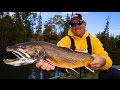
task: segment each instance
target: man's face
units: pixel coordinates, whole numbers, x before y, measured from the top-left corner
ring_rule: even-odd
[[[71,25],[72,31],[74,34],[75,35],[79,37],[82,37],[83,36],[85,32],[85,28],[86,26],[84,21],[83,20],[79,21],[78,20],[74,20],[74,22],[73,20]]]

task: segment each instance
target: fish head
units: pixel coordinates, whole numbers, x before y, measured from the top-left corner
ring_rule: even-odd
[[[6,47],[6,51],[9,52],[13,52],[18,54],[19,56],[29,58],[37,58],[41,53],[42,51],[43,53],[43,47],[38,44],[39,43],[31,42],[24,42],[26,43],[21,43],[10,46]]]
[[[16,57],[17,55],[17,58],[15,60],[11,59],[12,60],[8,59],[4,59],[4,61],[7,65],[7,63],[10,64],[12,63],[13,66],[17,66],[30,64],[38,60],[38,58],[42,58],[43,56],[44,55],[42,45],[41,47],[38,43],[34,42],[27,42],[23,43],[19,43],[11,46],[6,47],[6,51],[9,52],[13,53]]]

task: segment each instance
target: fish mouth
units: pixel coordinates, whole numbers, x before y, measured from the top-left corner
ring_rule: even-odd
[[[31,58],[31,56],[29,54],[25,53],[23,49],[19,49],[15,50],[11,49],[13,50],[7,50],[7,52],[10,52],[16,56],[18,58],[12,59],[5,59],[2,61],[6,64],[8,64],[14,66],[18,66],[31,64],[35,62],[36,61],[38,60]]]
[[[18,49],[16,50],[7,50],[7,52],[10,52],[15,55],[18,59],[23,58],[30,58],[32,57],[23,50],[24,49]]]

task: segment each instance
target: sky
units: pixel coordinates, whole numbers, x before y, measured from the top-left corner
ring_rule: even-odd
[[[109,28],[109,32],[111,36],[111,34],[115,36],[118,35],[120,35],[120,12],[73,12],[74,13],[78,13],[82,14],[83,19],[87,22],[87,24],[86,28],[89,33],[94,36],[100,32],[104,31],[108,16],[109,16],[109,23],[110,21]],[[55,15],[62,15],[62,16],[64,19],[67,13],[68,13],[70,17],[72,12],[42,12],[41,11],[42,21],[46,21],[50,18],[51,18]],[[45,23],[43,22],[42,22],[43,24]]]
[[[109,16],[109,23],[110,21],[109,27],[109,31],[110,35],[115,35],[113,36],[120,35],[120,12],[73,12],[75,15],[75,13],[79,13],[82,14],[83,19],[85,20],[87,24],[86,29],[90,34],[94,36],[100,32],[104,31],[108,16]],[[45,21],[46,21],[50,18],[51,18],[55,15],[63,15],[61,16],[65,19],[67,13],[68,13],[70,17],[72,12],[41,12],[42,20],[42,27],[43,25],[42,29],[43,29]],[[38,14],[39,14],[39,12],[35,12]]]

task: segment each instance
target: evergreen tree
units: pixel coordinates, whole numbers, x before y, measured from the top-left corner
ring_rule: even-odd
[[[31,22],[32,21],[31,18],[32,20],[31,15],[32,15],[31,12],[21,12],[20,15],[21,13],[22,22],[24,26],[26,39],[24,40],[29,41],[33,38],[33,33],[32,26],[33,26]]]
[[[49,42],[51,41],[51,39],[52,27],[49,25],[46,24],[44,25],[45,29],[43,32],[44,41]]]
[[[42,29],[42,18],[41,13],[40,11],[38,18],[38,33],[39,31],[40,30]]]
[[[0,20],[0,58],[4,58],[5,54],[6,49],[5,51],[6,46],[11,45],[13,44],[14,40],[13,39],[14,37],[12,35],[14,28],[13,29],[14,24],[13,26],[13,21],[11,17],[10,16],[6,16],[1,19]]]
[[[5,12],[6,17],[7,15],[10,16],[9,12]]]
[[[38,38],[35,38],[39,41],[43,40],[42,27],[42,18],[41,13],[40,11],[38,18],[38,25],[36,29],[37,29],[36,32],[36,37]]]
[[[17,43],[23,42],[27,40],[25,40],[26,38],[26,30],[24,28],[24,24],[23,26],[22,20],[20,14],[20,12],[15,12],[14,17],[14,30],[13,37],[17,37],[13,39],[15,40],[14,41]]]
[[[103,34],[105,34],[108,38],[109,34],[109,16],[108,16],[105,28]]]
[[[68,13],[67,13],[66,17],[65,20],[66,18],[64,25],[65,23],[64,28],[64,29],[61,33],[62,37],[61,38],[67,35],[68,31],[69,27],[70,29],[69,21],[70,23],[70,18]]]
[[[114,65],[116,65],[120,63],[120,59],[119,55],[120,53],[120,49],[116,48],[116,43],[118,40],[119,36],[114,37],[113,35],[109,36],[109,24],[110,24],[109,20],[109,16],[108,16],[106,24],[104,31],[100,33],[99,31],[99,34],[96,35],[100,40],[103,45],[104,48],[108,53],[112,60]]]
[[[4,12],[0,12],[0,19],[2,19],[4,15]]]
[[[96,35],[100,40],[103,45],[103,47],[104,47],[106,51],[110,51],[111,47],[110,49],[110,45],[109,41],[110,43],[109,30],[109,15],[107,19],[107,20],[104,31],[100,33],[99,31],[99,34]]]
[[[120,35],[116,35],[116,38],[120,40]]]
[[[73,16],[73,12],[72,11],[71,18]]]

